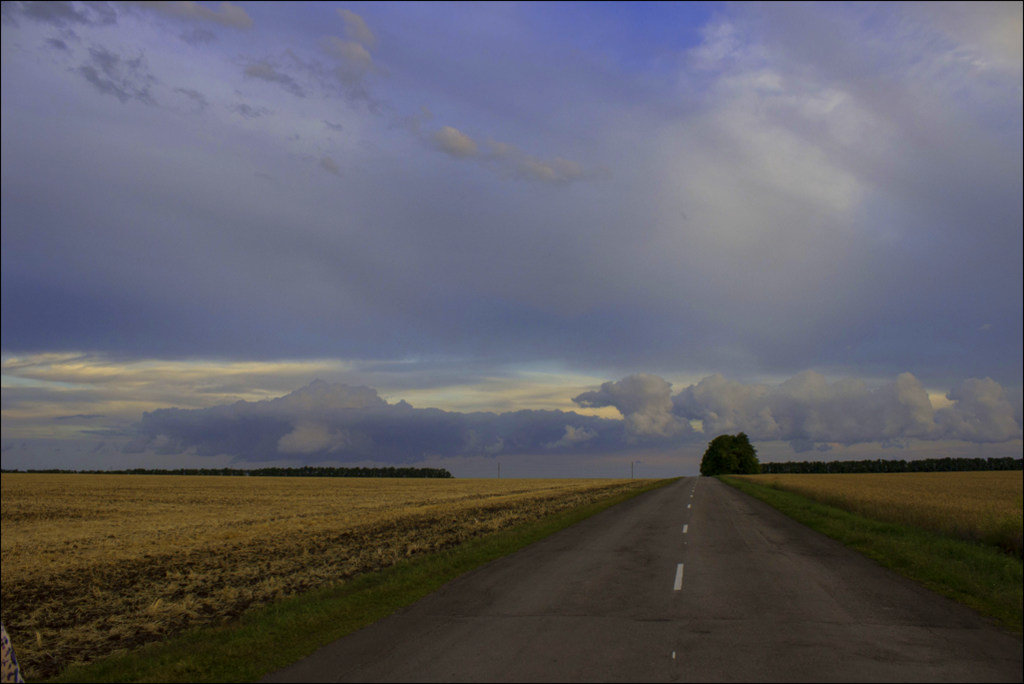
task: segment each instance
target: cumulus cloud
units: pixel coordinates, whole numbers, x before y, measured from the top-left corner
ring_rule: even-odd
[[[684,418],[702,421],[705,436],[744,430],[754,439],[789,441],[796,451],[826,447],[830,443],[851,444],[873,442],[895,445],[907,439],[954,439],[975,442],[1000,442],[1021,437],[1021,429],[1012,405],[1002,387],[990,379],[966,381],[948,395],[953,405],[935,411],[923,385],[911,373],[902,373],[894,380],[871,389],[863,380],[845,379],[830,383],[822,374],[807,370],[776,386],[757,384],[745,385],[714,374],[684,389],[673,398],[675,412]]]
[[[646,374],[634,374],[616,382],[604,382],[599,390],[582,393],[572,400],[583,407],[595,407],[613,406],[623,415],[627,432],[633,440],[679,437],[692,431],[690,424],[674,415],[671,394],[671,384],[658,376]]]
[[[264,402],[256,402],[262,411],[296,417],[319,416],[325,418],[345,409],[382,409],[388,407],[388,403],[378,395],[377,391],[369,387],[327,383],[323,380],[318,380],[283,397]]]
[[[352,101],[364,101],[374,110],[380,106],[371,95],[366,84],[367,76],[376,70],[371,54],[360,42],[329,36],[321,42],[322,50],[333,58],[335,65],[330,72],[336,84],[340,86],[344,95]]]
[[[234,28],[247,29],[252,27],[253,21],[246,11],[241,7],[228,2],[221,2],[216,10],[190,0],[156,0],[135,2],[136,6],[151,10],[180,19],[210,22]]]
[[[754,441],[788,441],[796,451],[827,450],[835,445],[880,444],[884,446],[910,446],[909,441],[957,440],[969,443],[1006,443],[1021,437],[1020,400],[990,378],[963,381],[948,393],[948,405],[935,410],[923,385],[909,372],[875,386],[853,378],[833,382],[810,370],[778,384],[745,384],[712,374],[673,395],[671,383],[656,375],[635,374],[579,394],[573,401],[582,407],[615,407],[622,420],[558,410],[519,410],[502,413],[449,411],[388,402],[372,387],[316,381],[280,397],[268,388],[286,386],[312,369],[311,364],[240,364],[224,369],[186,364],[94,365],[86,356],[54,355],[47,357],[7,358],[2,365],[6,376],[46,383],[38,388],[18,385],[4,390],[5,433],[17,429],[20,436],[50,435],[58,422],[64,432],[95,434],[97,420],[112,436],[133,435],[125,452],[227,457],[247,461],[368,461],[406,464],[432,457],[489,456],[525,454],[615,454],[639,448],[689,449],[722,433],[746,432]],[[267,389],[242,393],[238,373],[266,373]],[[134,412],[126,408],[120,383],[131,380]],[[170,395],[162,380],[170,376],[185,384]],[[82,385],[77,389],[53,389],[58,383]],[[173,403],[187,408],[153,408]]]
[[[922,384],[909,372],[873,388],[857,378],[830,382],[819,373],[807,370],[777,385],[742,384],[714,374],[672,396],[670,383],[657,375],[634,374],[573,398],[580,407],[614,406],[624,417],[618,420],[555,410],[523,410],[505,413],[461,412],[415,408],[406,402],[388,403],[373,388],[317,381],[281,397],[253,402],[242,401],[200,409],[160,409],[145,413],[128,451],[160,449],[169,454],[190,451],[202,456],[226,456],[251,460],[313,460],[413,462],[434,456],[440,457],[538,453],[612,453],[641,447],[676,448],[726,433],[745,432],[755,441],[788,441],[795,451],[827,450],[836,444],[880,443],[884,446],[904,446],[908,440],[961,440],[971,442],[1003,442],[1021,438],[1021,427],[1005,390],[991,379],[965,381],[949,393],[950,406],[935,411]],[[694,430],[689,421],[702,421],[702,430]]]
[[[446,153],[456,157],[469,157],[476,154],[478,148],[477,144],[474,140],[457,129],[450,126],[445,126],[434,133],[433,139],[438,148]]]
[[[1020,437],[1021,431],[1019,412],[1013,405],[1008,394],[1003,387],[990,378],[966,380],[948,393],[947,398],[953,401],[953,406],[938,410],[935,417],[943,435],[949,438],[980,442],[1000,442]]]
[[[326,53],[337,59],[340,64],[338,74],[346,78],[360,78],[372,69],[373,61],[370,52],[361,44],[355,41],[346,40],[333,36],[328,36],[323,43],[323,48]]]
[[[337,11],[344,23],[344,29],[346,37],[361,44],[372,48],[376,43],[376,37],[361,16],[347,9],[339,8]]]
[[[276,399],[252,402],[244,401],[202,409],[161,409],[145,413],[128,448],[131,453],[156,448],[179,453],[191,450],[202,456],[226,455],[249,460],[298,459],[371,460],[389,462],[414,462],[430,456],[470,456],[507,454],[622,449],[627,443],[621,421],[585,416],[570,412],[526,410],[499,414],[486,412],[462,413],[431,409],[417,409],[403,401],[391,405],[369,387],[315,381],[305,387]]]
[[[679,415],[702,422],[704,432],[710,434],[733,433],[742,430],[753,436],[774,435],[778,433],[778,427],[767,406],[766,398],[769,392],[768,386],[754,384],[748,385],[728,380],[719,373],[703,378],[698,384],[688,386],[673,398],[674,409]]]

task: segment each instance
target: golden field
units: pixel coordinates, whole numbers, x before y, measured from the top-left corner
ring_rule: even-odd
[[[253,606],[381,568],[416,554],[447,548],[469,539],[647,484],[639,480],[495,480],[173,476],[4,473],[0,478],[2,542],[2,617],[27,678],[51,677],[72,662],[92,660],[112,652],[162,638],[192,626],[230,618]]]
[[[776,474],[733,476],[785,490],[879,520],[911,525],[962,538],[996,545],[1019,556],[1022,551],[1022,518],[1024,514],[1023,479],[1021,471],[987,471],[979,472],[881,473],[845,474]]]

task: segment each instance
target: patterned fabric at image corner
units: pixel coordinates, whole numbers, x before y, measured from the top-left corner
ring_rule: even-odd
[[[11,642],[5,628],[0,623],[0,646],[2,646],[2,682],[23,682]]]

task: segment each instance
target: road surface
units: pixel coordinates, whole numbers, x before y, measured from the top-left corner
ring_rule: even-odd
[[[433,594],[379,622],[328,645],[307,658],[264,678],[266,682],[367,681],[1005,681],[1022,682],[1022,641],[964,607],[928,591],[713,478],[688,478],[639,496],[452,581]]]

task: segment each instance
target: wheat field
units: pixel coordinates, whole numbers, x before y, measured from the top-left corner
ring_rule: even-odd
[[[462,541],[594,501],[647,483],[640,480],[494,480],[230,477],[3,473],[0,478],[2,542],[2,619],[12,638],[23,671],[28,679],[52,676],[72,662],[87,662],[118,650],[161,639],[188,628],[232,618],[251,607],[388,566],[404,558],[453,546]]]
[[[737,477],[791,492],[876,519],[910,525],[961,538],[996,545],[1019,556],[1022,550],[1022,526],[1024,477],[1020,471],[985,471],[979,472],[882,473],[845,474],[769,474]]]

